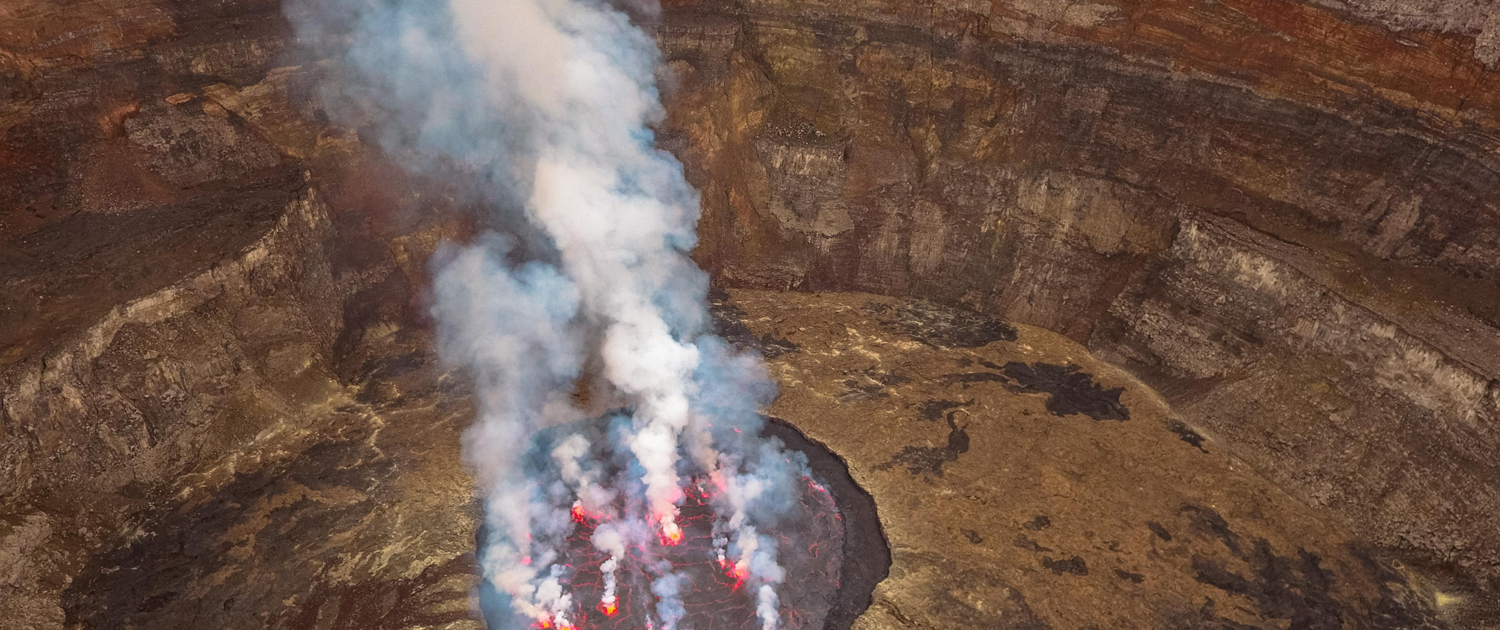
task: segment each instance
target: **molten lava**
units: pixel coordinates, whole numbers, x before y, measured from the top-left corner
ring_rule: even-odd
[[[749,573],[744,568],[737,566],[731,566],[726,573],[727,576],[735,580],[732,590],[738,591],[743,584]]]
[[[756,614],[755,588],[743,588],[750,577],[747,564],[726,557],[722,534],[716,537],[711,493],[716,491],[714,480],[702,479],[689,484],[676,522],[661,523],[656,545],[628,547],[615,572],[616,582],[613,601],[606,601],[606,575],[600,568],[611,558],[590,542],[595,532],[609,518],[587,513],[579,504],[570,511],[575,526],[558,560],[575,569],[567,583],[575,609],[559,613],[568,623],[549,620],[547,625],[536,625],[542,630],[641,630],[658,617],[659,598],[649,589],[653,580],[669,572],[680,576],[680,595],[684,611],[677,628],[759,630],[763,624]],[[823,486],[810,480],[798,485],[797,501],[777,527],[778,559],[786,571],[785,581],[776,587],[781,597],[779,628],[798,630],[820,628],[838,588],[844,530],[833,499]]]
[[[664,527],[661,537],[661,541],[664,546],[674,546],[680,543],[683,538],[683,532],[674,524],[669,523],[667,527]]]

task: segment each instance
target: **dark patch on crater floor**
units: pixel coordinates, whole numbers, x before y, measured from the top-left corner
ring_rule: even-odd
[[[1371,576],[1381,583],[1379,600],[1370,605],[1368,612],[1347,610],[1336,594],[1337,574],[1324,568],[1321,556],[1299,547],[1287,555],[1279,555],[1267,539],[1258,536],[1247,543],[1218,512],[1206,506],[1184,504],[1178,514],[1188,519],[1190,529],[1201,536],[1219,542],[1234,560],[1229,560],[1217,554],[1193,553],[1191,567],[1196,581],[1222,591],[1236,601],[1248,602],[1255,614],[1264,619],[1286,621],[1286,627],[1310,630],[1333,630],[1342,628],[1348,620],[1356,627],[1370,627],[1385,630],[1449,627],[1411,587],[1407,580],[1368,555],[1354,550]],[[1210,600],[1199,611],[1194,627],[1240,627],[1220,616],[1218,607]]]
[[[849,402],[876,398],[887,397],[891,388],[910,382],[909,378],[898,373],[874,369],[867,369],[854,372],[847,372],[842,383],[845,388],[839,399],[843,402]]]
[[[924,421],[933,422],[943,419],[945,414],[950,411],[961,408],[965,403],[949,400],[928,400],[918,406],[918,418]]]
[[[1043,546],[1036,541],[1022,534],[1018,534],[1013,542],[1014,546],[1021,549],[1031,551],[1035,553],[1049,552],[1053,550]]]
[[[1012,381],[1001,374],[990,372],[972,372],[970,373],[965,373],[949,375],[948,379],[953,383],[966,385],[975,383],[988,382],[1007,384]]]
[[[1206,438],[1198,433],[1185,423],[1179,420],[1173,420],[1168,423],[1167,429],[1177,435],[1181,441],[1187,443],[1201,451],[1207,454],[1208,450],[1202,446]]]
[[[1070,558],[1061,560],[1055,560],[1050,557],[1044,557],[1042,560],[1042,565],[1056,575],[1070,574],[1080,576],[1087,576],[1089,573],[1087,565],[1084,559],[1079,556],[1075,555]]]
[[[877,470],[887,470],[898,465],[904,465],[914,476],[926,473],[942,477],[944,464],[957,461],[959,455],[967,452],[970,445],[970,437],[963,427],[958,426],[954,418],[955,411],[948,411],[947,421],[950,431],[945,445],[941,447],[917,446],[906,446],[887,462],[876,467]]]
[[[971,311],[946,307],[922,300],[912,300],[894,307],[881,303],[871,303],[866,308],[880,316],[882,324],[896,329],[917,340],[938,348],[978,348],[997,341],[1014,341],[1018,338],[1016,329],[1002,321],[988,315]]]
[[[1193,566],[1197,581],[1245,598],[1259,608],[1265,617],[1290,620],[1290,627],[1312,630],[1333,630],[1342,627],[1341,607],[1330,591],[1334,577],[1320,567],[1321,559],[1316,555],[1299,548],[1295,557],[1280,556],[1274,553],[1266,539],[1258,539],[1248,554],[1235,554],[1251,566],[1247,575],[1227,569],[1225,563],[1194,555]]]
[[[1202,505],[1185,504],[1179,510],[1179,514],[1188,518],[1191,528],[1197,533],[1205,537],[1218,539],[1221,543],[1233,553],[1237,555],[1241,553],[1240,537],[1234,532],[1226,520],[1214,509]]]
[[[717,288],[709,293],[709,309],[714,329],[719,335],[738,348],[756,350],[769,359],[800,350],[798,345],[783,337],[778,337],[768,333],[756,336],[744,322],[746,315],[744,311],[730,303],[728,294]]]
[[[1053,414],[1059,416],[1075,414],[1085,415],[1096,421],[1109,420],[1124,421],[1130,419],[1129,411],[1119,400],[1124,388],[1105,389],[1092,379],[1091,375],[1081,372],[1079,366],[1042,363],[1028,364],[1017,362],[1008,362],[1002,369],[1005,375],[1015,381],[1024,393],[1045,393],[1050,395],[1045,407]]]

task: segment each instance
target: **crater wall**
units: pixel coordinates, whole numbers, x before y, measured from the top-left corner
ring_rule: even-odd
[[[1500,294],[1495,283],[1500,261],[1495,92],[1475,28],[1374,20],[1371,7],[1323,7],[1267,2],[830,2],[673,3],[661,30],[671,67],[667,135],[703,194],[702,261],[727,285],[811,291],[852,290],[930,298],[1064,333],[1160,389],[1182,416],[1311,505],[1328,509],[1351,528],[1419,564],[1500,577],[1500,491],[1495,461],[1500,415]]]
[[[1007,0],[669,0],[654,25],[665,55],[663,145],[680,157],[703,195],[699,259],[722,285],[807,291],[848,290],[929,298],[1065,334],[1159,390],[1182,420],[1305,502],[1444,580],[1500,577],[1500,491],[1495,459],[1500,403],[1500,207],[1500,92],[1495,87],[1497,14],[1487,1],[1367,0]],[[392,331],[421,327],[422,261],[440,239],[467,229],[448,219],[464,192],[404,177],[352,130],[331,127],[312,94],[327,61],[298,58],[278,2],[115,0],[88,4],[38,0],[8,9],[0,33],[0,344],[0,590],[7,617],[61,623],[55,597],[83,555],[130,524],[70,521],[86,504],[112,515],[140,510],[191,472],[209,470],[277,421],[311,418],[336,389],[374,406],[402,398],[410,341]],[[17,613],[21,601],[49,602]]]

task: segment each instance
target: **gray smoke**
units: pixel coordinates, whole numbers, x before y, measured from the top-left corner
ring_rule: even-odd
[[[473,376],[481,410],[465,439],[466,456],[485,495],[489,537],[481,551],[485,576],[526,623],[568,627],[580,606],[568,589],[569,568],[556,561],[574,508],[607,518],[617,527],[594,539],[610,556],[607,575],[617,569],[625,545],[669,544],[682,535],[676,521],[687,475],[705,476],[717,487],[712,503],[723,520],[715,529],[768,630],[779,620],[775,538],[764,535],[788,506],[798,465],[774,443],[760,442],[758,410],[773,392],[759,360],[737,354],[707,331],[706,277],[686,255],[696,242],[697,198],[674,158],[655,148],[651,126],[663,117],[653,77],[660,57],[653,41],[614,6],[595,0],[448,0],[444,3],[385,0],[293,1],[287,10],[301,40],[341,59],[342,78],[325,86],[324,100],[335,118],[357,124],[410,170],[428,173],[465,173],[493,210],[492,223],[511,235],[492,234],[448,248],[437,257],[433,305],[443,358]],[[630,426],[595,443],[580,434],[560,440],[546,455],[552,470],[544,475],[526,467],[538,431],[583,418],[568,394],[583,376],[597,378],[602,397],[621,401],[631,412]],[[671,628],[682,615],[677,576],[668,566],[654,573],[659,627]],[[547,254],[541,259],[516,264],[523,247],[514,235],[541,235]],[[609,478],[605,461],[628,457],[627,478]]]

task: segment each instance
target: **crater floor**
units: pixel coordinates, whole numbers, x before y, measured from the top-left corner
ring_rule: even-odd
[[[922,303],[864,295],[737,291],[719,312],[743,323],[734,337],[763,346],[782,392],[772,411],[844,457],[855,480],[873,495],[893,556],[889,578],[876,588],[874,604],[853,626],[863,630],[907,628],[1420,628],[1459,613],[1460,603],[1440,612],[1423,603],[1432,597],[1396,567],[1379,562],[1343,531],[1217,448],[1212,440],[1181,421],[1152,391],[1055,333]]]
[[[727,337],[765,352],[782,394],[770,411],[843,457],[854,480],[872,495],[892,553],[889,575],[853,628],[1402,628],[1434,626],[1463,613],[1463,594],[1451,594],[1445,611],[1426,605],[1435,595],[1396,566],[1381,563],[1342,530],[1217,449],[1212,439],[1181,422],[1151,391],[1057,334],[919,302],[862,295],[737,291],[718,301],[714,312]],[[363,383],[345,388],[296,430],[265,436],[253,448],[181,482],[179,495],[157,502],[145,519],[129,524],[106,550],[70,565],[61,601],[71,628],[478,629],[471,592],[477,580],[472,554],[478,510],[459,453],[459,435],[472,411],[457,375],[444,373],[427,352],[424,332],[379,321]]]

